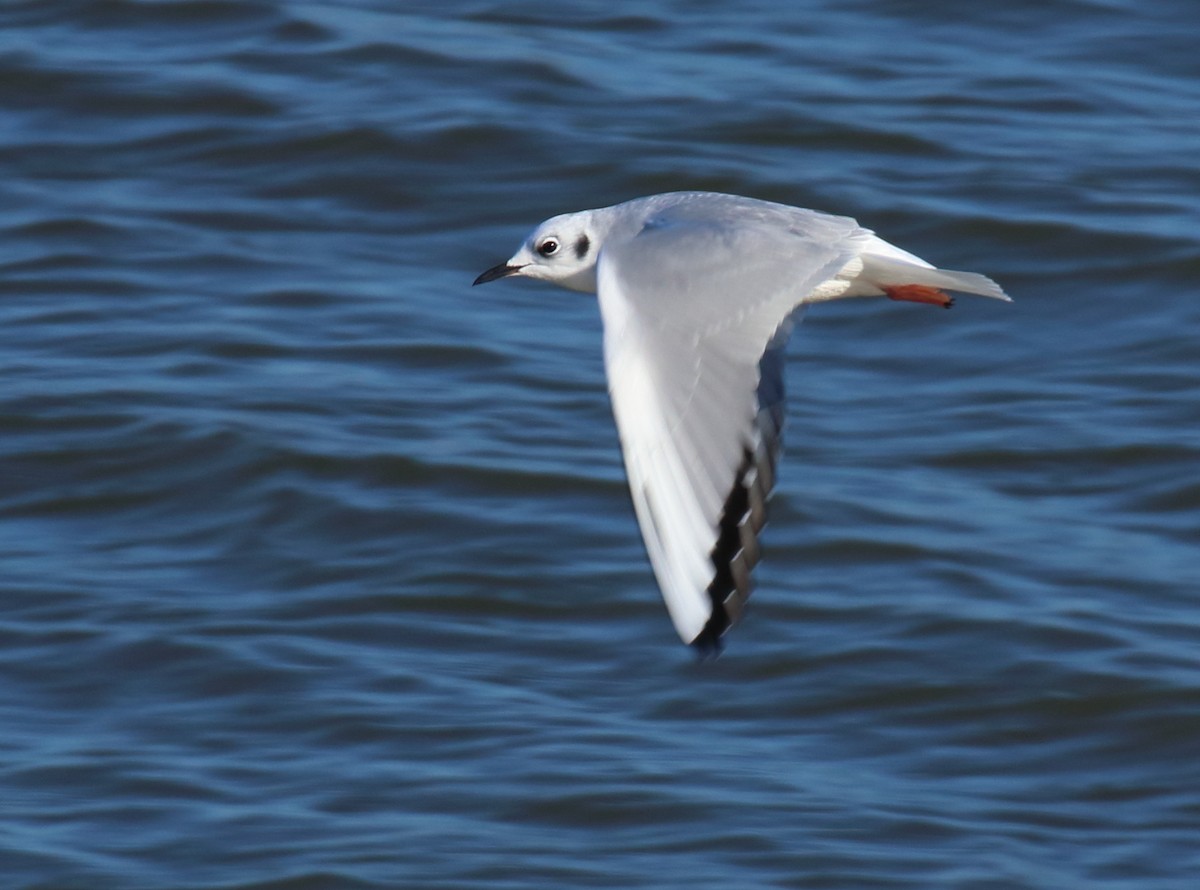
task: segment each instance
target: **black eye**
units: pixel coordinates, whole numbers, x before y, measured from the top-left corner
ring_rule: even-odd
[[[547,239],[540,244],[537,248],[537,252],[544,257],[549,257],[558,252],[560,244],[554,239]]]

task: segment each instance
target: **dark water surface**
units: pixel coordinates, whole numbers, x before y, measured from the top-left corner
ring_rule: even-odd
[[[1192,888],[1200,871],[1200,61],[1195,3],[1086,0],[959,4],[912,0],[769,3],[453,2],[9,1],[0,6],[0,865],[4,888],[1137,888]],[[468,286],[544,216],[684,187],[730,191],[848,214],[939,265],[990,273],[1017,299],[1011,306],[964,297],[953,312],[863,300],[818,307],[792,341],[788,446],[752,610],[717,663],[698,664],[675,637],[640,547],[607,403],[594,300],[528,283]]]

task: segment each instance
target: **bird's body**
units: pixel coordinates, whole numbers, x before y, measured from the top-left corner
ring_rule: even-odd
[[[773,485],[784,417],[783,349],[799,310],[809,303],[862,295],[950,306],[946,289],[1008,300],[998,285],[982,275],[938,269],[881,239],[851,219],[738,196],[701,192],[680,192],[642,198],[610,207],[557,216],[539,226],[512,259],[481,274],[475,284],[515,275],[544,279],[575,290],[597,293],[604,329],[605,367],[634,506],[651,563],[680,638],[706,652],[718,650],[720,637],[738,618],[750,590],[750,571],[759,559],[758,534],[766,520],[766,500]]]

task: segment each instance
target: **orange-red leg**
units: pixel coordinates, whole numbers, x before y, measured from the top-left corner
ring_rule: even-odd
[[[953,298],[939,289],[930,286],[913,284],[884,286],[882,288],[887,296],[893,300],[923,303],[949,308],[953,305]]]

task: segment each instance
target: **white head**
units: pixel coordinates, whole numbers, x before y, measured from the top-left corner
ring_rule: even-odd
[[[549,281],[569,289],[594,293],[597,289],[595,268],[599,252],[601,232],[597,230],[597,211],[583,211],[554,217],[540,224],[511,259],[484,272],[473,283],[477,285],[511,276],[522,276]]]

